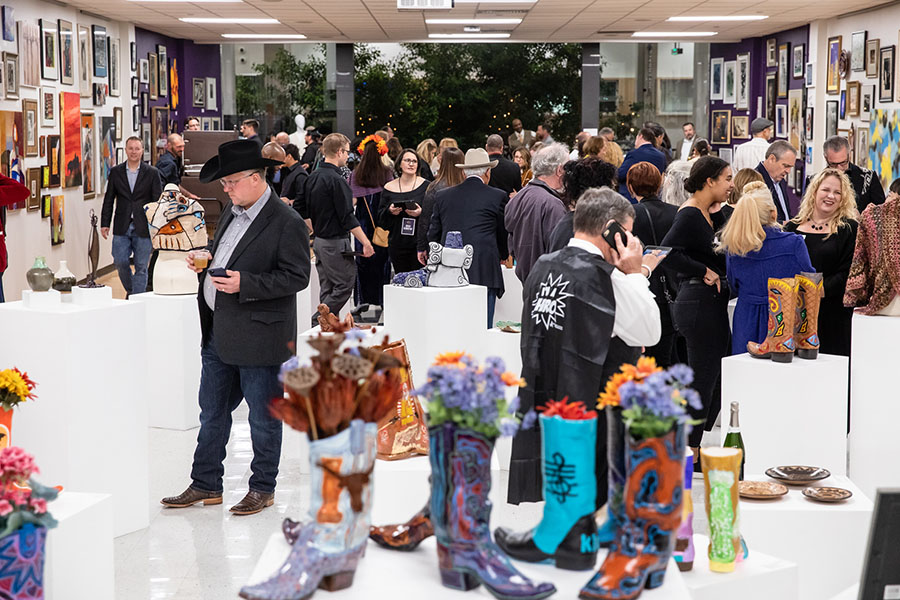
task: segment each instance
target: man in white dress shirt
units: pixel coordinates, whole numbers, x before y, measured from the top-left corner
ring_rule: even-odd
[[[753,120],[750,127],[752,138],[750,141],[740,145],[735,150],[731,166],[734,173],[744,168],[755,169],[757,165],[765,160],[765,156],[770,144],[769,139],[773,136],[774,128],[774,123],[770,120],[763,117],[760,117]]]
[[[680,160],[688,160],[692,148],[695,140],[695,129],[694,124],[690,122],[685,122],[682,127],[684,136],[680,152]]]

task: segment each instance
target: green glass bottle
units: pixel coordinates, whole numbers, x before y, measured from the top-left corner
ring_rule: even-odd
[[[738,448],[742,450],[742,456],[740,469],[739,480],[744,481],[744,467],[746,459],[746,452],[740,429],[739,420],[739,402],[732,402],[731,406],[730,423],[725,438],[723,447]]]

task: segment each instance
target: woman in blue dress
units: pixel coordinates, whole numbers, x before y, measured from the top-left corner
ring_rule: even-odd
[[[727,280],[738,301],[733,315],[732,354],[747,353],[747,341],[761,343],[766,339],[768,318],[768,278],[791,278],[802,272],[814,272],[803,237],[783,230],[777,222],[777,213],[771,194],[763,182],[752,182],[745,186],[731,218],[720,234],[720,251],[726,253]]]

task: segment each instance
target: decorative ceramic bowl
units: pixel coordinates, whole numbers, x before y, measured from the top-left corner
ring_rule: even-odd
[[[739,495],[743,498],[765,500],[779,498],[788,492],[787,487],[779,483],[764,481],[743,481],[739,483]]]
[[[807,485],[813,482],[821,480],[830,476],[830,472],[823,468],[808,466],[780,466],[772,468],[766,470],[765,474],[770,477],[777,480],[790,485]]]
[[[846,489],[835,487],[808,487],[802,492],[805,497],[815,501],[829,503],[841,502],[851,497],[853,493]]]

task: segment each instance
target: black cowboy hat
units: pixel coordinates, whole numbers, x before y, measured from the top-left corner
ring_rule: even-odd
[[[202,183],[207,183],[238,172],[257,169],[261,169],[282,164],[280,161],[262,158],[260,145],[256,141],[245,139],[227,141],[218,147],[218,154],[207,161],[202,167],[199,178]]]

